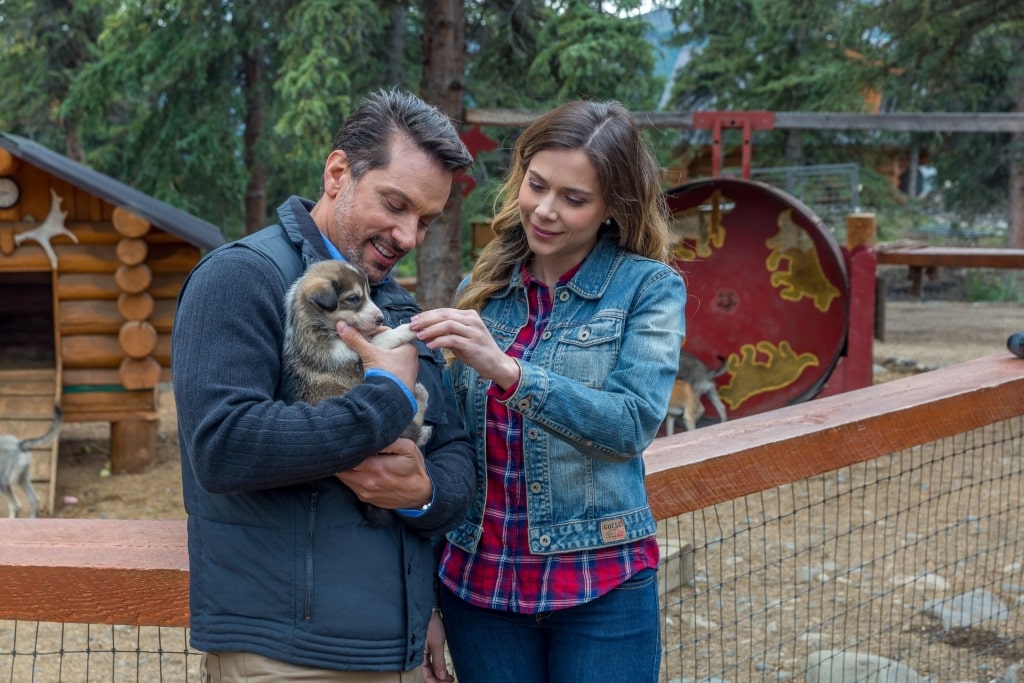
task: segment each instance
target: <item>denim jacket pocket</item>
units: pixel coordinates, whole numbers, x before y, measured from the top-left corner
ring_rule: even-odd
[[[622,316],[604,315],[581,324],[577,324],[558,330],[558,343],[555,348],[551,366],[554,372],[578,381],[585,386],[596,388],[603,387],[607,377],[614,369],[617,363],[624,323]]]

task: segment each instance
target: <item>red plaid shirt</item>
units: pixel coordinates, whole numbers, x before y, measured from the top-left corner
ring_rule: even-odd
[[[487,491],[482,534],[476,552],[472,554],[448,543],[441,559],[440,579],[447,588],[467,602],[479,607],[528,614],[532,614],[577,606],[605,594],[645,568],[657,568],[659,551],[655,538],[648,538],[617,546],[552,555],[533,555],[529,550],[526,485],[522,449],[523,417],[497,400],[513,395],[514,386],[504,393],[493,384],[488,391],[486,423],[486,471]],[[523,273],[528,293],[529,318],[506,353],[511,357],[529,360],[545,328],[552,306],[551,291],[542,283],[532,279],[524,266]],[[559,285],[568,282],[580,266],[576,266],[559,279]]]

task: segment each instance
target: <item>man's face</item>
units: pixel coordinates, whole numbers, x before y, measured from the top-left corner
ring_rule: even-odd
[[[325,193],[312,213],[318,225],[349,262],[363,270],[371,283],[379,283],[402,257],[422,241],[427,228],[443,211],[450,194],[453,174],[434,159],[401,136],[392,136],[390,162],[388,166],[366,172],[357,181],[352,178],[346,154],[339,151],[332,152],[325,168]]]

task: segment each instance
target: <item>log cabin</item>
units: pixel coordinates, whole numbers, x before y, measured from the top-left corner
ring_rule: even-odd
[[[111,472],[116,474],[142,471],[154,463],[160,385],[170,380],[170,342],[176,299],[185,278],[204,252],[226,242],[218,227],[156,199],[25,138],[0,132],[0,432],[27,438],[43,434],[54,418],[54,405],[60,405],[65,422],[105,422],[110,424]],[[43,511],[54,512],[57,441],[33,454],[33,476]]]

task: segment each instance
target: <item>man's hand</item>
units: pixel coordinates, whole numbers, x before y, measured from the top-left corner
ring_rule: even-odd
[[[393,374],[411,391],[415,384],[419,369],[417,348],[412,344],[405,344],[395,349],[389,350],[383,349],[374,345],[357,330],[340,320],[335,327],[340,338],[361,357],[365,369],[374,368],[385,370]]]
[[[423,456],[412,440],[401,438],[378,454],[369,457],[356,467],[335,475],[340,481],[348,486],[360,500],[384,509],[418,508],[430,502],[433,495],[433,485],[427,472]]]

